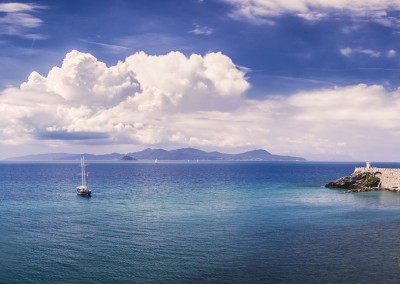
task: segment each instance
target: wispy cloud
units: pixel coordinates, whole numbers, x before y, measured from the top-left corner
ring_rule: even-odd
[[[35,13],[46,8],[45,6],[35,4],[27,3],[2,3],[0,6],[0,10],[4,15],[0,17],[0,35],[17,36],[28,39],[33,39],[38,40],[45,39],[48,37],[43,35],[32,33],[33,29],[37,28],[43,24],[43,20],[36,16],[35,17]]]
[[[367,55],[374,58],[378,58],[381,57],[381,53],[378,51],[366,48],[355,48],[355,49],[348,47],[347,47],[339,50],[342,55],[348,57],[349,57],[354,54],[362,54]]]
[[[45,7],[40,5],[29,3],[21,3],[13,2],[11,3],[0,3],[0,12],[12,13],[16,12],[29,11],[33,11],[39,9],[45,8]]]
[[[381,53],[377,51],[370,49],[356,49],[355,51],[369,56],[372,57],[377,58],[381,57]]]
[[[126,51],[132,51],[132,48],[130,48],[125,46],[113,44],[99,42],[82,39],[81,40],[81,41],[87,43],[99,46],[111,53],[118,53]]]
[[[364,17],[372,20],[386,26],[400,25],[398,17],[389,14],[393,11],[400,11],[400,2],[391,0],[383,0],[379,1],[371,0],[344,0],[340,1],[334,0],[323,0],[325,1],[311,0],[283,1],[278,0],[219,0],[230,5],[232,9],[230,16],[238,20],[245,21],[255,24],[271,24],[275,18],[284,15],[294,15],[310,21],[316,21],[331,15],[338,16],[342,14],[349,15],[355,17]]]
[[[336,84],[332,82],[324,80],[313,79],[309,78],[297,77],[284,76],[274,75],[266,75],[267,77],[281,79],[289,81],[304,82],[306,83],[319,84],[327,85],[336,86]]]
[[[47,35],[31,33],[32,34],[24,34],[22,37],[26,39],[35,40],[45,40],[49,38],[49,36]]]
[[[197,35],[211,35],[213,33],[213,29],[205,26],[201,26],[197,24],[194,24],[194,29],[188,32]]]
[[[121,37],[115,40],[115,44],[122,46],[129,47],[136,51],[142,50],[147,52],[156,54],[167,53],[173,50],[179,50],[185,52],[189,50],[193,50],[193,46],[192,46],[182,37],[178,35],[167,34],[161,33],[144,33]]]

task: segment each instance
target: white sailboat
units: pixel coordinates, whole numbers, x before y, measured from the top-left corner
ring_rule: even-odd
[[[81,159],[81,168],[82,184],[79,186],[77,186],[76,191],[78,195],[82,196],[86,196],[90,197],[91,195],[91,191],[87,182],[87,178],[88,174],[86,172],[84,158],[83,156]]]

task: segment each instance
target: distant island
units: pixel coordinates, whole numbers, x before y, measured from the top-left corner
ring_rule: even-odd
[[[6,159],[5,161],[78,161],[83,155],[86,160],[101,161],[131,161],[140,160],[144,161],[149,160],[161,160],[184,161],[188,160],[211,161],[305,161],[305,159],[301,157],[285,156],[272,154],[265,150],[259,149],[237,154],[229,154],[217,152],[208,152],[192,148],[185,148],[173,150],[155,149],[148,148],[142,151],[123,154],[116,153],[97,155],[84,153],[80,154],[56,153],[31,155]]]

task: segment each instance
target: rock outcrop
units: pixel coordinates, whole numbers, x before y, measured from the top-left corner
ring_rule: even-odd
[[[343,177],[329,183],[324,186],[330,188],[342,188],[346,190],[345,192],[356,192],[373,191],[377,191],[382,189],[379,186],[380,182],[380,178],[376,177],[372,174],[368,172],[363,172],[359,173],[356,172],[349,176]]]

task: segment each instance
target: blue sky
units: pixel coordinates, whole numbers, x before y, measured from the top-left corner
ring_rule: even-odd
[[[149,54],[164,54],[170,51],[180,51],[187,55],[194,53],[203,54],[214,51],[221,51],[233,59],[236,64],[253,70],[249,75],[254,90],[248,94],[256,97],[271,93],[279,93],[324,86],[356,84],[356,83],[383,84],[389,88],[396,88],[399,84],[397,56],[389,57],[387,52],[399,49],[399,37],[398,26],[385,26],[366,17],[355,18],[351,14],[331,15],[317,21],[308,21],[290,14],[270,18],[273,24],[261,24],[232,19],[229,15],[235,7],[219,0],[191,1],[105,1],[82,0],[78,1],[36,1],[37,8],[25,13],[42,21],[37,27],[21,28],[20,35],[2,35],[1,64],[6,67],[1,69],[1,83],[3,87],[9,84],[20,84],[33,69],[44,73],[59,62],[67,52],[73,49],[94,54],[99,59],[109,64],[114,64],[135,52],[142,50]],[[346,48],[375,52],[380,56],[355,51],[351,56],[343,56],[339,51]],[[23,38],[28,35],[37,35],[40,39]]]
[[[20,88],[34,70],[45,78],[54,66],[60,67],[67,54],[74,50],[93,56],[92,60],[105,63],[108,68],[139,52],[160,58],[175,50],[189,59],[192,54],[198,54],[204,61],[207,54],[221,54],[214,58],[214,64],[220,66],[219,60],[230,59],[232,63],[224,72],[240,72],[228,78],[212,77],[206,72],[204,76],[216,86],[218,80],[224,80],[226,86],[236,83],[229,100],[221,88],[204,97],[210,104],[201,108],[194,108],[192,104],[198,104],[198,99],[184,104],[187,88],[152,85],[140,67],[128,67],[143,98],[130,110],[135,118],[130,121],[121,118],[113,122],[112,129],[101,129],[100,122],[94,122],[90,129],[77,129],[76,122],[55,120],[47,125],[39,119],[33,125],[24,121],[39,117],[48,120],[52,116],[30,112],[25,117],[17,116],[9,121],[19,124],[26,135],[24,139],[13,139],[3,130],[5,142],[0,158],[19,153],[73,151],[105,152],[109,150],[126,151],[148,147],[164,147],[169,148],[189,146],[209,150],[223,150],[234,152],[255,148],[264,148],[272,152],[301,155],[314,159],[362,159],[391,160],[395,158],[388,152],[396,150],[395,142],[387,142],[386,152],[377,147],[379,139],[368,137],[371,131],[388,140],[397,141],[400,126],[394,122],[398,104],[400,35],[400,4],[393,1],[358,1],[308,0],[288,1],[266,0],[220,0],[116,1],[73,0],[69,1],[0,1],[0,85],[6,113],[21,109],[20,96],[37,96],[30,108],[43,104],[50,108],[62,107],[73,112],[78,105],[71,103],[72,94],[64,95],[63,86],[55,88],[47,77],[46,87],[29,84],[29,88]],[[85,116],[94,119],[124,102],[126,98],[141,98],[133,88],[124,98],[111,104],[81,97],[90,110]],[[231,127],[222,140],[206,138],[226,130],[221,122],[221,129],[206,124],[192,133],[193,124],[198,125],[196,121],[223,121]],[[114,135],[118,123],[145,131],[158,131],[150,137],[129,133]],[[369,118],[365,118],[365,102],[377,103],[370,115],[386,114],[368,132]],[[194,86],[204,82],[194,75],[182,74],[172,67],[165,73],[174,74],[174,78],[187,81]],[[338,112],[347,112],[337,119],[321,118],[315,110],[319,108],[331,112],[332,117]],[[155,116],[171,118],[176,122],[173,127],[149,121]],[[173,110],[160,106],[161,97],[170,99],[177,108]],[[135,64],[149,64],[149,68],[155,68],[151,59],[134,59]],[[244,130],[249,131],[247,143],[238,133]],[[64,100],[51,104],[46,102],[60,95]],[[147,105],[158,106],[156,114],[154,108],[141,112]],[[36,95],[40,90],[48,93],[49,98]],[[333,136],[329,133],[345,129],[344,133]],[[297,102],[301,97],[303,102],[311,101],[307,106]],[[81,77],[68,77],[72,80],[85,80]],[[188,115],[181,108],[192,109]],[[315,100],[321,103],[310,109]],[[100,95],[93,90],[88,96]],[[156,75],[162,80],[164,72]],[[76,96],[83,92],[76,88]],[[74,53],[76,60],[83,57]],[[368,145],[358,146],[366,140]],[[150,102],[149,97],[158,99]]]

